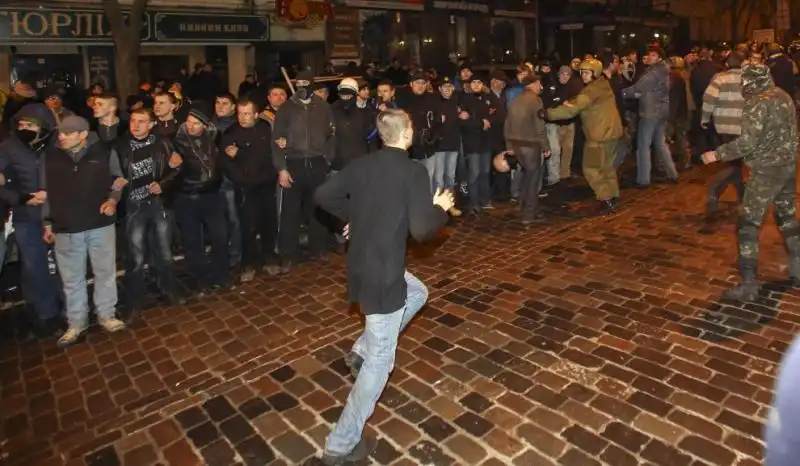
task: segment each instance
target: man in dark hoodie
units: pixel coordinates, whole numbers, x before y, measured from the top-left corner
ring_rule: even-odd
[[[495,122],[496,107],[497,102],[484,94],[485,84],[480,75],[473,74],[469,85],[470,93],[462,96],[460,103],[461,110],[459,117],[461,124],[463,149],[468,166],[469,208],[471,214],[476,215],[480,213],[482,209],[487,210],[494,208],[491,204],[490,177],[492,160],[490,130]]]
[[[228,235],[225,219],[225,202],[220,190],[222,180],[221,157],[218,147],[218,131],[211,121],[211,112],[200,103],[191,107],[185,123],[180,126],[173,143],[176,151],[182,159],[180,180],[174,203],[176,216],[189,269],[196,278],[202,294],[209,288],[213,289],[230,287],[228,252]],[[210,263],[206,257],[204,239],[204,231],[208,234],[211,245]]]
[[[2,124],[8,131],[12,132],[16,129],[15,126],[14,116],[27,104],[37,102],[36,95],[36,91],[30,83],[19,79],[14,85],[3,109]]]
[[[336,131],[336,152],[331,165],[332,170],[341,171],[351,160],[365,155],[368,151],[367,139],[371,132],[374,125],[372,112],[365,108],[359,108],[356,96],[359,90],[357,82],[351,78],[344,78],[338,86],[339,99],[331,105],[334,115]]]
[[[273,128],[274,145],[272,155],[273,163],[279,174],[279,182],[282,188],[282,202],[279,238],[281,258],[281,273],[289,273],[299,258],[300,225],[305,220],[309,225],[309,247],[315,257],[324,261],[326,247],[327,231],[315,214],[316,207],[313,201],[313,193],[325,180],[329,173],[330,163],[336,151],[335,120],[330,105],[314,94],[311,88],[314,78],[313,73],[301,70],[295,81],[295,94],[283,104],[276,116]]]
[[[42,189],[40,167],[41,159],[48,148],[55,145],[54,117],[44,104],[32,103],[21,108],[11,123],[14,130],[0,145],[0,171],[7,181],[0,189],[0,199],[12,207],[15,236],[21,257],[23,293],[26,302],[33,307],[38,319],[34,324],[34,331],[41,336],[48,336],[55,332],[60,324],[60,309],[57,285],[49,271],[47,246],[43,242],[42,206],[45,202],[46,194]]]
[[[429,81],[428,75],[421,70],[414,70],[409,76],[411,92],[401,107],[408,112],[413,123],[415,140],[411,150],[411,158],[424,165],[426,168],[433,188],[435,164],[434,154],[440,137],[439,133],[442,122],[439,100],[433,94],[426,92]]]
[[[258,118],[259,110],[255,102],[241,98],[237,104],[237,123],[229,127],[222,137],[221,146],[224,152],[223,163],[224,173],[233,184],[238,218],[241,222],[242,266],[240,277],[242,282],[248,282],[252,280],[257,270],[262,269],[271,276],[277,275],[279,271],[274,251],[278,227],[276,193],[277,173],[271,159],[272,132],[270,124]]]

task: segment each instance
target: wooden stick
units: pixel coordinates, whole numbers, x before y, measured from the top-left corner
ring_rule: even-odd
[[[295,92],[295,89],[292,83],[292,80],[290,79],[285,67],[282,66],[280,69],[283,76],[292,94],[296,93]]]

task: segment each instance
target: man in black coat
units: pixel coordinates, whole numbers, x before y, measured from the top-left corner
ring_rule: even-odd
[[[237,123],[231,126],[222,137],[222,147],[225,154],[223,161],[224,173],[233,184],[238,218],[241,222],[242,270],[240,276],[242,282],[248,282],[252,280],[257,269],[262,269],[271,276],[278,275],[277,258],[274,253],[278,227],[276,195],[277,172],[272,162],[272,132],[269,123],[259,118],[259,110],[255,102],[241,98],[237,105]]]

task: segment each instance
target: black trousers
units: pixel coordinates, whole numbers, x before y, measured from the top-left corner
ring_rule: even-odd
[[[545,165],[542,157],[541,148],[539,145],[532,147],[523,147],[515,149],[515,154],[523,168],[523,175],[521,186],[520,198],[521,215],[523,219],[530,220],[534,219],[537,211],[538,203],[538,196],[541,190],[545,169]]]
[[[299,258],[299,245],[300,227],[302,223],[307,222],[308,228],[309,249],[313,255],[322,254],[326,248],[327,229],[321,221],[326,216],[317,207],[313,198],[315,190],[325,182],[330,168],[324,157],[287,159],[287,168],[293,180],[291,188],[283,188],[279,235],[281,259],[285,262],[297,262]]]
[[[187,265],[201,287],[216,285],[225,285],[229,283],[228,239],[227,226],[225,218],[225,201],[221,192],[188,195],[184,194],[177,194],[175,201],[175,212],[182,239]],[[208,234],[211,246],[210,261],[205,252],[204,231]]]
[[[275,252],[275,243],[277,235],[278,225],[276,197],[276,190],[274,182],[260,185],[245,187],[236,187],[236,203],[241,226],[242,244],[242,266],[256,268],[276,262]]]

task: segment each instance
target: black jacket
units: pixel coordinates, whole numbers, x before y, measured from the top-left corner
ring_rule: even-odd
[[[774,81],[776,86],[782,89],[791,96],[794,96],[794,91],[795,87],[793,65],[792,60],[782,53],[773,55],[767,58],[766,63],[770,69]]]
[[[100,212],[100,206],[110,198],[119,201],[120,193],[111,191],[113,180],[120,174],[120,167],[116,154],[109,145],[100,141],[93,135],[86,148],[77,154],[72,154],[60,149],[52,148],[47,151],[44,162],[42,184],[46,187],[48,198],[42,214],[45,223],[52,225],[53,233],[77,233],[112,225],[115,221],[115,215],[108,216]]]
[[[441,98],[440,106],[440,110],[444,118],[444,122],[441,127],[439,143],[436,150],[443,152],[459,151],[460,147],[461,136],[460,131],[460,120],[458,119],[459,107],[458,97],[455,93],[448,99]]]
[[[711,60],[704,60],[699,61],[697,65],[692,71],[690,77],[690,88],[694,102],[698,104],[699,107],[703,101],[703,95],[706,89],[711,82],[715,74],[723,70],[722,66]]]
[[[169,140],[160,136],[155,135],[156,141],[149,152],[153,160],[153,178],[161,187],[163,197],[172,188],[179,175],[181,166],[175,169],[170,168],[168,162],[174,150],[173,146]],[[129,133],[124,138],[117,141],[114,146],[119,159],[120,167],[124,178],[129,181],[126,191],[130,188],[133,169],[132,165],[135,159],[134,151],[131,147],[130,142],[133,138]],[[122,199],[128,199],[127,193]]]
[[[494,154],[504,151],[505,149],[504,124],[508,113],[505,92],[498,96],[492,91],[484,95],[490,103],[490,118],[491,126],[487,132],[489,150]]]
[[[332,107],[336,130],[336,151],[332,163],[332,169],[340,170],[353,159],[365,155],[368,151],[367,139],[372,131],[374,119],[370,110],[358,108],[356,98],[348,100],[339,100],[333,103]]]
[[[558,97],[557,91],[560,86],[556,73],[551,71],[551,72],[542,74],[541,79],[542,91],[540,95],[545,109],[558,107],[562,103]]]
[[[157,135],[167,139],[172,140],[176,135],[180,126],[181,126],[177,118],[173,117],[173,119],[169,120],[161,120],[157,119],[153,128],[152,132]]]
[[[16,128],[18,119],[27,117],[34,118],[41,122],[42,128],[47,137],[33,148],[19,139],[13,130],[0,145],[0,171],[8,181],[4,186],[0,186],[0,199],[7,205],[12,207],[14,222],[40,222],[42,217],[40,206],[29,206],[25,203],[31,198],[31,194],[41,189],[41,160],[45,151],[49,148],[55,146],[56,138],[54,130],[55,124],[53,115],[43,104],[34,103],[23,106],[9,122],[12,128]]]
[[[556,83],[556,98],[554,108],[563,104],[563,103],[576,96],[582,91],[585,86],[582,80],[579,76],[573,75],[567,82],[566,84],[561,84],[559,80]],[[562,126],[568,125],[575,122],[578,118],[577,117],[571,119],[554,121],[549,123],[553,123]]]
[[[394,148],[386,148],[354,160],[339,173],[331,177],[316,191],[315,200],[321,208],[349,223],[351,236],[348,250],[347,267],[350,302],[359,302],[363,314],[386,314],[402,309],[406,300],[405,263],[408,234],[420,242],[432,237],[447,223],[447,214],[440,208],[433,205],[428,174],[423,166],[410,160],[407,151]]]
[[[107,143],[114,144],[118,141],[128,140],[129,136],[129,122],[121,119],[118,119],[117,123],[110,126],[102,125],[97,120],[95,131],[100,141]]]
[[[288,144],[283,150],[274,144],[272,150],[273,164],[278,171],[286,169],[286,158],[307,158],[324,157],[330,161],[334,157],[336,145],[334,116],[330,105],[314,94],[308,103],[304,103],[295,95],[282,104],[276,115],[272,131],[273,141],[284,137]]]
[[[465,154],[482,152],[490,150],[490,135],[489,130],[484,130],[483,124],[483,119],[491,121],[492,117],[491,111],[491,98],[487,95],[482,93],[480,94],[463,94],[460,100],[460,106],[461,110],[468,113],[469,117],[465,120],[459,120],[461,123],[461,131],[463,150]]]
[[[442,122],[442,116],[440,106],[440,100],[437,96],[427,92],[421,95],[417,95],[410,92],[407,97],[401,104],[403,109],[409,114],[413,124],[414,132],[414,138],[411,150],[411,159],[423,160],[428,158],[434,154],[438,147]]]
[[[277,180],[277,171],[272,162],[271,152],[272,132],[269,123],[257,119],[254,127],[244,128],[238,124],[229,127],[222,137],[221,150],[220,156],[223,162],[222,166],[225,174],[238,188],[246,188],[270,183],[274,185]],[[238,147],[238,151],[235,157],[228,156],[225,152],[225,148],[231,145]]]
[[[176,152],[182,157],[183,161],[180,170],[180,177],[179,191],[184,194],[198,194],[218,192],[222,182],[221,165],[221,155],[217,143],[217,129],[211,124],[201,136],[196,137],[188,135],[185,125],[180,126],[173,142]]]

